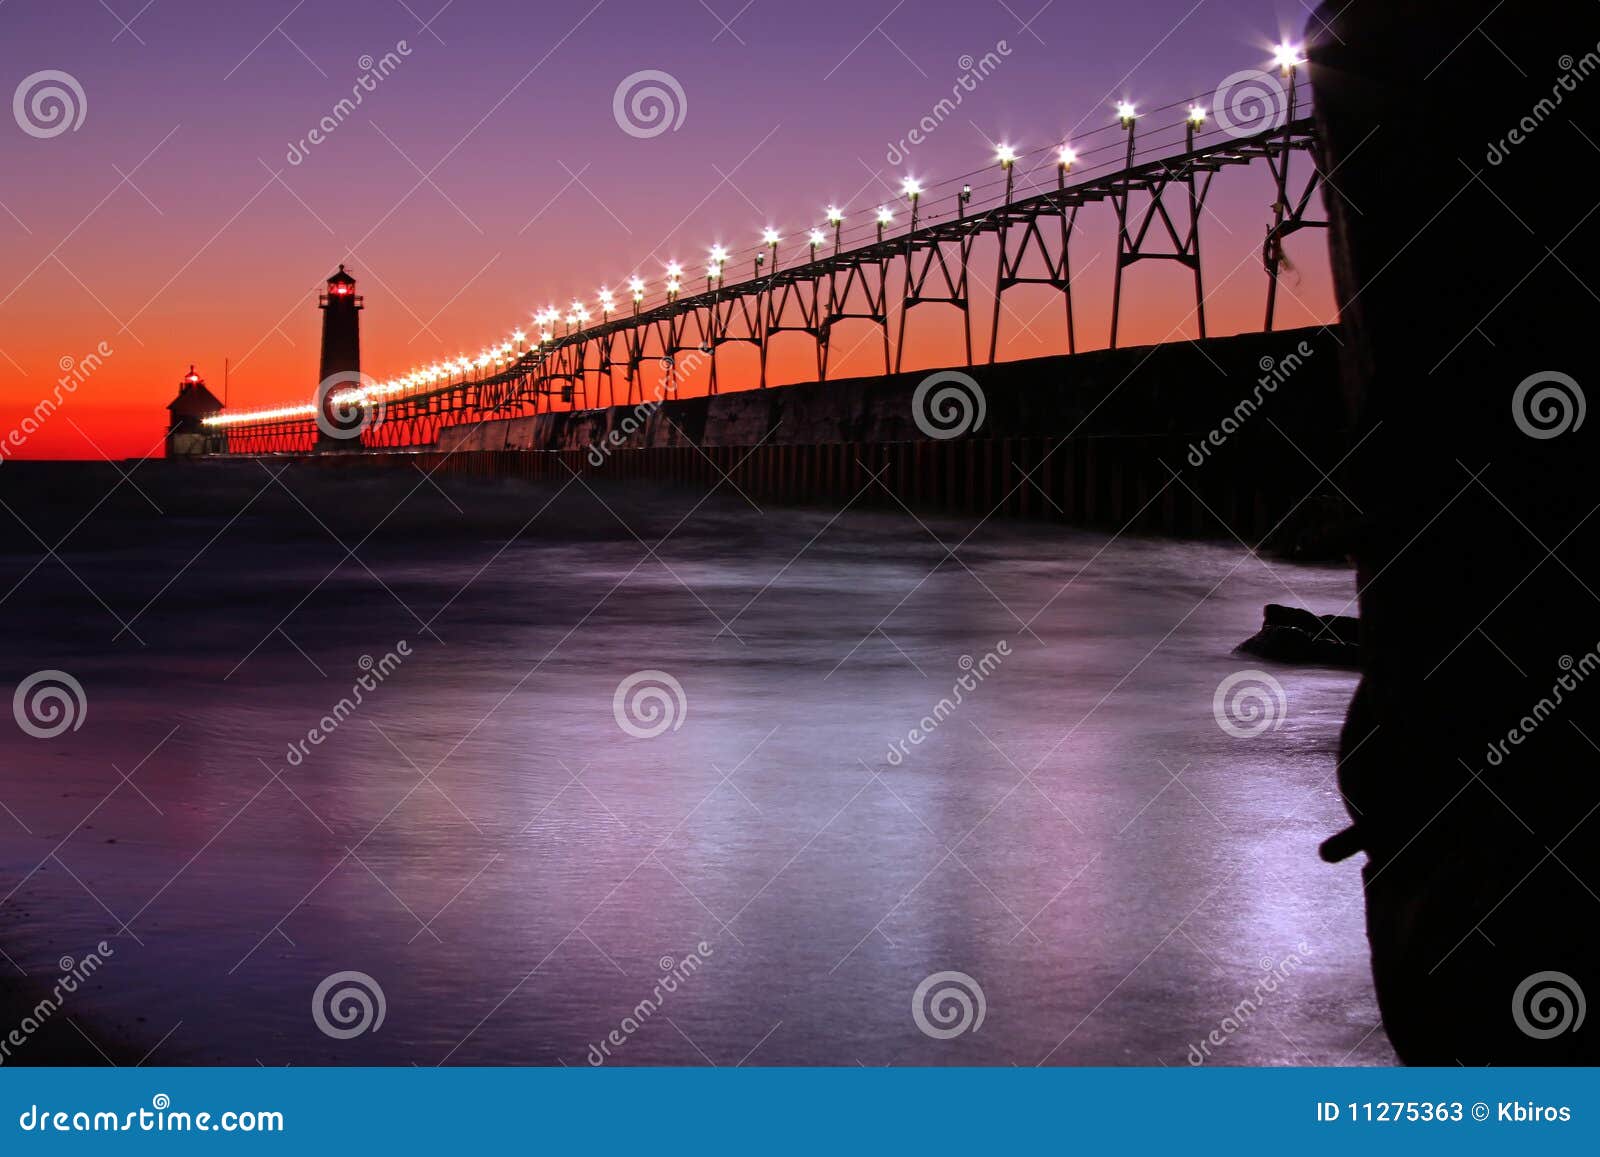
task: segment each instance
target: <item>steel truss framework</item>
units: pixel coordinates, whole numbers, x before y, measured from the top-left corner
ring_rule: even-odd
[[[1063,168],[1057,188],[1016,199],[1008,166],[1005,201],[991,210],[951,218],[919,225],[914,209],[908,232],[848,249],[840,247],[837,228],[832,252],[780,269],[729,286],[713,280],[705,290],[555,337],[494,373],[387,399],[350,443],[350,449],[431,446],[445,425],[548,411],[637,404],[669,393],[695,358],[709,363],[711,393],[718,392],[717,350],[733,342],[757,346],[763,388],[772,337],[785,332],[808,334],[815,342],[818,381],[827,381],[834,328],[845,321],[864,321],[880,329],[884,373],[900,371],[908,322],[916,306],[952,306],[962,314],[967,364],[975,364],[970,286],[974,244],[980,236],[994,235],[998,257],[987,359],[997,359],[1004,294],[1019,285],[1047,285],[1060,292],[1066,313],[1068,353],[1078,352],[1070,253],[1081,208],[1109,201],[1116,219],[1117,253],[1111,304],[1110,345],[1116,347],[1123,303],[1123,270],[1142,260],[1172,260],[1192,271],[1199,336],[1206,336],[1200,250],[1200,224],[1213,178],[1222,168],[1266,162],[1277,194],[1262,256],[1267,282],[1265,329],[1272,330],[1284,240],[1298,230],[1327,224],[1307,216],[1321,176],[1311,163],[1297,190],[1291,163],[1296,154],[1315,155],[1313,121],[1293,117],[1293,88],[1284,124],[1257,134],[1196,147],[1192,126],[1180,154],[1138,162],[1130,126],[1125,164],[1115,171],[1070,184]],[[305,453],[316,447],[316,422],[309,415],[226,425],[229,453]],[[646,395],[644,365],[659,362],[662,374]],[[898,287],[898,334],[891,335],[891,287]],[[618,396],[616,368],[622,368],[626,393]]]

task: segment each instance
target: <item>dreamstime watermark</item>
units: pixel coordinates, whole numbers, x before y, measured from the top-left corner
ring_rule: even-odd
[[[1235,140],[1282,128],[1289,116],[1289,93],[1278,76],[1260,69],[1248,69],[1233,73],[1223,79],[1214,93],[1212,114],[1219,128]]]
[[[69,673],[55,669],[44,669],[29,676],[16,687],[13,697],[13,715],[18,726],[26,734],[37,739],[53,739],[67,732],[81,730],[87,714],[87,699],[81,683]]]
[[[1521,433],[1538,440],[1548,440],[1581,428],[1586,415],[1586,399],[1583,389],[1573,377],[1560,371],[1546,370],[1528,376],[1518,385],[1513,394],[1511,406],[1514,421]]]
[[[4,463],[15,451],[21,449],[26,443],[61,407],[68,396],[75,394],[79,386],[90,378],[115,352],[108,342],[100,341],[92,352],[77,358],[64,354],[56,363],[61,373],[51,394],[41,399],[29,414],[0,441],[0,464]]]
[[[364,703],[364,693],[374,692],[412,653],[408,640],[401,640],[392,651],[386,653],[381,659],[375,660],[369,655],[361,655],[357,665],[365,674],[358,677],[348,696],[344,697],[307,732],[305,739],[290,742],[287,747],[286,760],[290,766],[299,767],[310,753],[310,747],[320,746]]]
[[[1247,1026],[1269,997],[1276,993],[1281,985],[1305,962],[1305,957],[1312,955],[1312,950],[1302,941],[1296,945],[1296,951],[1275,962],[1270,958],[1263,958],[1259,963],[1263,974],[1255,983],[1250,993],[1242,998],[1198,1044],[1191,1043],[1187,1055],[1188,1064],[1195,1067],[1202,1065],[1211,1057],[1213,1050],[1224,1045],[1238,1032]]]
[[[49,139],[80,128],[87,115],[87,97],[80,83],[72,74],[59,70],[47,69],[31,73],[18,84],[13,97],[13,112],[16,123],[26,134],[39,139]]]
[[[701,366],[710,353],[706,348],[700,347],[689,350],[686,357],[668,356],[658,359],[663,376],[654,388],[652,398],[638,403],[598,441],[591,443],[586,456],[591,467],[601,467],[614,451],[625,445],[639,430],[643,429],[671,394],[675,394],[680,383]]]
[[[968,1032],[977,1032],[984,1022],[987,1007],[985,995],[978,981],[969,974],[958,971],[941,971],[929,975],[917,985],[912,997],[911,1008],[913,1021],[923,1034],[933,1039],[948,1040]]]
[[[1518,1029],[1531,1038],[1545,1040],[1580,1029],[1587,1014],[1584,994],[1578,982],[1568,974],[1557,971],[1543,971],[1528,976],[1517,987],[1512,998],[1512,1017]]]
[[[222,1112],[171,1110],[171,1096],[158,1092],[151,1099],[151,1107],[119,1112],[102,1109],[83,1111],[41,1109],[35,1102],[19,1115],[18,1126],[24,1132],[94,1133],[105,1132],[184,1133],[191,1132],[264,1132],[281,1133],[285,1131],[284,1113],[273,1110],[226,1110]]]
[[[381,82],[395,72],[412,51],[406,40],[399,40],[391,51],[376,59],[369,54],[362,55],[357,62],[361,73],[351,88],[351,96],[340,99],[301,140],[289,142],[285,159],[290,166],[298,166],[307,159],[312,149],[326,141],[362,104],[367,95],[375,92]]]
[[[1282,727],[1287,715],[1287,699],[1285,690],[1279,681],[1267,672],[1255,669],[1248,669],[1230,674],[1218,685],[1213,698],[1213,714],[1220,728],[1233,738],[1251,738]]]
[[[652,399],[638,403],[599,440],[590,444],[586,457],[590,466],[598,468],[604,464],[611,454],[631,440],[636,433],[647,425],[651,416],[658,410],[665,400],[664,391],[658,386]]]
[[[669,673],[659,670],[647,669],[632,673],[619,683],[613,695],[613,714],[618,725],[626,734],[639,739],[653,739],[669,730],[678,731],[686,720],[688,708],[687,698],[681,683]]]
[[[1189,464],[1197,468],[1203,465],[1214,449],[1219,448],[1259,410],[1268,398],[1315,353],[1308,341],[1302,339],[1292,351],[1278,359],[1264,354],[1257,363],[1261,373],[1250,395],[1240,399],[1229,414],[1200,441],[1189,446],[1186,458]]]
[[[947,370],[934,373],[923,379],[915,389],[911,402],[913,419],[917,427],[926,437],[938,440],[949,440],[980,429],[986,417],[986,396],[978,382],[971,376],[961,371]]]
[[[662,975],[656,981],[651,994],[640,1001],[600,1043],[589,1046],[586,1058],[591,1067],[599,1067],[612,1057],[612,1050],[621,1048],[661,1009],[667,996],[674,994],[714,953],[714,949],[702,940],[695,946],[696,950],[676,961],[670,956],[663,956],[657,963]]]
[[[1524,143],[1555,111],[1563,102],[1565,95],[1576,91],[1578,84],[1600,69],[1600,45],[1575,60],[1571,54],[1563,54],[1557,62],[1561,72],[1551,90],[1551,96],[1540,99],[1525,116],[1500,139],[1489,142],[1485,159],[1490,166],[1497,166],[1504,162],[1512,149]]]
[[[377,1032],[382,1026],[386,1013],[386,999],[380,984],[370,975],[360,971],[348,970],[330,974],[319,983],[313,994],[311,1004],[313,1022],[321,1032],[333,1039],[350,1039],[368,1032]]]
[[[0,1066],[13,1056],[13,1050],[22,1048],[27,1042],[64,1004],[65,998],[74,994],[115,952],[106,941],[99,941],[93,950],[76,960],[70,956],[62,956],[58,962],[59,975],[49,993],[45,994],[24,1016],[19,1024],[0,1040]]]
[[[367,430],[383,423],[386,405],[374,379],[360,371],[348,370],[336,372],[320,382],[314,393],[313,405],[316,425],[320,433],[329,438],[342,441],[357,440]]]
[[[885,159],[890,165],[899,166],[905,162],[913,149],[925,143],[940,126],[961,107],[966,96],[976,92],[982,82],[989,78],[1011,54],[1012,50],[1007,41],[999,40],[991,51],[976,59],[971,54],[964,54],[957,61],[961,74],[952,86],[950,96],[940,99],[903,138],[888,144]]]
[[[676,77],[664,71],[649,69],[632,73],[619,83],[613,94],[613,115],[618,126],[628,135],[641,139],[651,139],[669,131],[676,132],[682,125],[687,115],[687,98],[683,87]]]
[[[962,655],[957,664],[964,673],[956,679],[949,694],[941,698],[930,713],[924,717],[902,737],[892,742],[887,751],[887,762],[892,766],[899,766],[909,754],[911,746],[921,746],[965,701],[965,696],[972,692],[1012,654],[1008,640],[999,640],[993,649],[985,653],[981,659],[975,660],[969,655]]]
[[[660,393],[675,394],[682,383],[699,370],[713,354],[712,348],[702,344],[659,359],[662,376],[657,388]]]
[[[1510,754],[1510,748],[1519,746],[1562,705],[1567,694],[1575,692],[1580,684],[1595,671],[1600,669],[1600,645],[1575,660],[1570,656],[1562,656],[1557,664],[1565,674],[1558,676],[1548,695],[1540,698],[1520,720],[1507,731],[1504,739],[1492,741],[1487,748],[1486,761],[1491,766],[1499,768]]]

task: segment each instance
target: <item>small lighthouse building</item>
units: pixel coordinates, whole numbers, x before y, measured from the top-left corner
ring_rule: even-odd
[[[178,396],[167,406],[170,418],[166,442],[166,457],[171,458],[190,457],[226,452],[226,436],[219,427],[205,425],[205,420],[221,413],[225,406],[209,390],[192,364],[187,374],[180,379]]]

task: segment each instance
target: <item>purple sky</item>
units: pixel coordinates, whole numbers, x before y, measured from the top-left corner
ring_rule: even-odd
[[[622,284],[635,269],[655,282],[669,257],[698,275],[712,241],[743,249],[770,223],[796,238],[835,200],[863,223],[909,172],[931,182],[990,164],[995,140],[1040,146],[1108,124],[1112,101],[1126,96],[1150,107],[1213,91],[1230,72],[1264,65],[1273,40],[1300,32],[1308,13],[1298,2],[1135,0],[1091,5],[1060,0],[749,0],[588,0],[562,5],[483,0],[353,0],[335,5],[276,0],[230,5],[181,0],[0,0],[0,76],[7,94],[40,69],[68,72],[82,87],[87,111],[78,129],[40,140],[4,121],[0,142],[0,409],[8,424],[56,380],[58,363],[107,343],[116,353],[71,398],[76,424],[112,453],[142,454],[160,433],[161,407],[190,360],[217,386],[230,356],[234,406],[298,399],[315,367],[315,289],[340,260],[349,261],[366,296],[365,367],[380,376],[496,341],[540,307]],[[1263,171],[1220,178],[1206,240],[1215,332],[1259,326],[1259,248],[1270,191]],[[622,131],[612,109],[622,78],[644,69],[671,73],[685,93],[680,127],[646,139]],[[1160,340],[1184,321],[1185,276],[1167,269],[1134,275],[1147,303],[1131,312],[1129,339]],[[885,154],[955,86],[966,65],[1005,43],[1003,61],[905,162],[891,166]],[[1299,243],[1283,325],[1331,317],[1320,233]],[[353,89],[367,56],[380,58],[404,40],[408,54],[298,165],[285,157]],[[1084,346],[1101,345],[1110,228],[1085,216]],[[93,454],[79,432],[58,422],[31,447],[39,455]],[[1020,334],[1011,356],[1058,352],[1054,309],[1034,334]],[[951,345],[932,342],[923,361],[946,362]]]

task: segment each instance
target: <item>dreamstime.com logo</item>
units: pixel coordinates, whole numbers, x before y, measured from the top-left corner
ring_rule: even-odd
[[[931,374],[918,384],[912,398],[913,419],[917,427],[925,436],[937,440],[950,440],[981,428],[986,416],[986,397],[979,383],[968,374],[952,369]]]
[[[1293,350],[1277,359],[1269,355],[1262,356],[1258,362],[1261,375],[1250,395],[1239,399],[1230,413],[1200,441],[1190,444],[1186,459],[1192,467],[1199,468],[1204,464],[1214,449],[1221,448],[1265,403],[1314,353],[1313,347],[1303,339]]]
[[[999,666],[1004,659],[1012,654],[1009,641],[1001,640],[978,660],[964,653],[958,660],[957,665],[963,673],[955,681],[949,694],[941,698],[931,711],[909,730],[904,738],[894,740],[889,746],[886,757],[889,765],[898,767],[909,757],[911,747],[922,745],[966,700],[966,695],[975,691]]]
[[[1557,971],[1543,971],[1529,976],[1519,984],[1512,997],[1512,1017],[1518,1028],[1527,1036],[1537,1039],[1550,1039],[1567,1032],[1576,1032],[1584,1024],[1586,1005],[1583,992],[1577,981],[1568,974]]]
[[[320,746],[366,702],[365,695],[375,692],[381,684],[397,670],[404,660],[413,654],[408,640],[400,640],[393,649],[375,661],[371,655],[363,654],[356,663],[362,673],[351,687],[350,693],[342,698],[306,733],[305,738],[292,741],[286,747],[286,762],[293,767],[299,767],[311,754],[311,748]]]
[[[313,401],[316,424],[321,434],[336,440],[356,440],[367,430],[381,424],[384,418],[385,404],[375,386],[375,380],[360,371],[340,371],[323,380],[316,388]]]
[[[17,686],[13,698],[13,712],[16,723],[23,732],[36,739],[52,739],[70,730],[78,731],[86,720],[87,706],[86,695],[80,682],[70,674],[61,670],[45,669],[30,675]]]
[[[1256,68],[1232,73],[1221,82],[1213,97],[1213,115],[1219,127],[1231,137],[1242,138],[1281,128],[1288,117],[1288,94],[1279,78],[1271,73]]]
[[[89,1133],[110,1132],[177,1133],[200,1132],[250,1133],[259,1132],[283,1133],[285,1129],[284,1113],[273,1110],[228,1110],[220,1112],[172,1109],[172,1098],[163,1092],[151,1097],[150,1107],[122,1112],[101,1109],[76,1111],[43,1109],[33,1103],[19,1115],[18,1126],[24,1133]]]
[[[76,993],[116,953],[106,941],[100,941],[95,949],[77,959],[67,954],[58,960],[59,977],[49,991],[38,994],[37,1003],[27,1010],[19,1023],[0,1039],[0,1065],[5,1064],[64,1006],[68,997]]]
[[[1216,1050],[1227,1044],[1235,1035],[1252,1023],[1256,1014],[1280,989],[1313,952],[1305,941],[1297,943],[1297,950],[1276,961],[1269,957],[1263,957],[1260,962],[1262,972],[1249,993],[1245,994],[1199,1042],[1190,1044],[1186,1059],[1191,1066],[1197,1067],[1206,1063]]]
[[[629,674],[616,688],[613,699],[613,713],[618,725],[626,734],[639,739],[652,739],[670,730],[679,730],[686,719],[688,707],[685,691],[678,680],[665,671],[649,669]]]
[[[350,970],[331,974],[319,983],[311,999],[312,1017],[318,1029],[332,1039],[348,1039],[380,1029],[386,1014],[386,1001],[382,988],[372,976],[363,972]]]
[[[968,974],[957,971],[941,971],[928,976],[915,989],[912,1000],[912,1018],[919,1030],[932,1039],[946,1040],[981,1029],[986,1013],[986,998],[977,980]]]
[[[1542,97],[1499,141],[1489,141],[1485,158],[1490,166],[1497,166],[1504,162],[1515,147],[1525,143],[1564,101],[1566,95],[1576,92],[1578,84],[1600,70],[1600,44],[1575,60],[1571,54],[1563,54],[1557,61],[1561,74],[1550,88],[1550,97]]]
[[[696,946],[697,951],[691,951],[680,960],[663,955],[657,963],[661,973],[650,994],[637,1003],[598,1044],[591,1043],[585,1058],[592,1067],[600,1067],[636,1035],[664,1005],[667,997],[676,993],[714,953],[714,948],[702,940]]]
[[[1572,376],[1559,371],[1547,370],[1530,375],[1519,384],[1513,394],[1511,406],[1514,421],[1521,432],[1534,439],[1548,440],[1581,428],[1586,415],[1586,398],[1581,386]]]
[[[613,112],[616,123],[628,135],[641,139],[651,139],[669,131],[675,132],[683,125],[687,112],[687,98],[681,83],[671,74],[658,70],[641,70],[624,78],[616,88],[613,98]]]
[[[1220,728],[1233,738],[1251,738],[1282,727],[1287,713],[1286,692],[1280,682],[1265,671],[1248,669],[1230,674],[1218,686],[1213,697],[1213,714]]]
[[[906,136],[888,145],[885,156],[888,163],[898,167],[906,162],[914,148],[926,143],[935,131],[963,105],[966,96],[976,92],[983,81],[993,75],[1012,51],[1007,41],[1003,39],[997,42],[993,50],[976,59],[970,54],[964,54],[956,61],[961,74],[950,88],[950,97],[943,97],[911,128]]]
[[[363,54],[357,61],[361,73],[351,87],[351,96],[342,98],[334,104],[329,114],[323,116],[305,136],[289,144],[285,159],[292,166],[298,166],[306,160],[313,148],[325,142],[363,103],[366,95],[375,92],[381,82],[396,71],[412,51],[406,40],[398,40],[393,50],[376,59],[371,54]]]
[[[49,139],[80,128],[87,115],[87,97],[79,81],[69,73],[48,68],[31,74],[21,81],[14,92],[13,110],[15,122],[26,134],[39,139]]]
[[[710,347],[703,345],[683,351],[685,356],[667,355],[657,360],[662,376],[654,389],[652,398],[637,405],[600,439],[589,446],[587,457],[590,465],[597,468],[603,465],[613,452],[631,440],[635,434],[647,426],[651,418],[663,405],[669,394],[676,395],[680,384],[699,369],[712,354]]]
[[[41,398],[16,426],[0,438],[0,464],[6,462],[16,450],[20,450],[63,406],[68,398],[76,394],[78,388],[100,369],[114,352],[109,343],[101,340],[93,350],[79,358],[63,354],[56,362],[61,373],[51,394]]]

